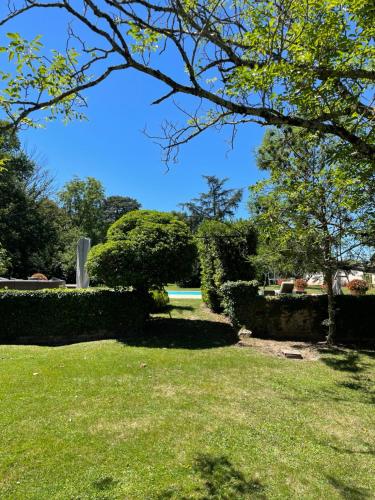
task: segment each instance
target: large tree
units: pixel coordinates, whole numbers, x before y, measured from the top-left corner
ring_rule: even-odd
[[[371,195],[375,180],[374,173],[365,169],[362,174],[368,176],[366,183],[358,168],[355,176],[350,173],[350,158],[344,170],[340,162],[333,160],[338,141],[289,129],[282,131],[271,130],[266,135],[257,157],[259,167],[268,172],[269,177],[251,188],[250,206],[257,226],[262,250],[277,253],[279,263],[284,259],[287,266],[294,262],[301,271],[323,271],[328,294],[329,333],[328,340],[333,341],[335,332],[335,308],[333,292],[333,280],[335,272],[348,260],[369,259],[371,240],[370,227],[374,221],[375,213],[374,200]],[[264,258],[270,258],[267,252]]]
[[[84,235],[91,238],[94,245],[103,240],[105,232],[105,221],[104,212],[105,194],[103,185],[99,180],[92,177],[88,177],[84,180],[77,177],[65,184],[61,191],[58,193],[59,203],[75,227],[79,228]]]
[[[155,100],[155,105],[180,93],[197,99],[197,111],[188,109],[189,122],[180,128],[171,123],[164,126],[167,157],[177,147],[210,127],[239,124],[254,121],[264,125],[288,125],[335,136],[341,139],[340,148],[373,162],[375,158],[373,86],[375,79],[374,57],[375,9],[373,0],[295,0],[243,1],[179,0],[171,2],[164,0],[14,0],[1,6],[3,17],[0,24],[5,26],[19,16],[27,16],[29,11],[37,10],[40,15],[54,9],[71,17],[66,54],[54,52],[51,59],[46,56],[39,37],[31,41],[25,41],[19,33],[9,33],[9,42],[1,50],[16,63],[16,74],[6,71],[1,74],[4,87],[1,94],[0,105],[11,125],[29,124],[35,111],[50,109],[52,118],[61,112],[66,119],[80,114],[81,107],[85,105],[84,90],[100,83],[115,72],[135,69],[166,84],[166,93]]]
[[[243,193],[242,189],[225,188],[224,186],[229,178],[220,179],[215,176],[204,175],[203,177],[207,183],[208,190],[202,193],[197,197],[188,202],[180,204],[183,209],[187,210],[191,224],[195,229],[203,220],[211,220],[222,221],[233,218],[241,201]]]
[[[0,170],[0,244],[7,253],[7,269],[13,276],[24,277],[36,271],[40,271],[51,274],[59,271],[55,256],[60,249],[60,238],[62,231],[61,220],[62,214],[56,204],[48,199],[51,184],[49,175],[38,166],[32,158],[24,152],[16,135],[3,132],[0,136],[0,161],[3,160],[3,165]]]
[[[122,216],[129,212],[140,209],[141,205],[136,199],[126,196],[113,195],[105,198],[103,205],[104,217],[105,224],[110,225],[112,224]]]

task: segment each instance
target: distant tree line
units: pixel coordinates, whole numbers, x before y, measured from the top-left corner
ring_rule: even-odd
[[[75,280],[76,241],[82,236],[90,237],[94,245],[104,241],[107,229],[116,220],[127,212],[139,209],[141,205],[136,199],[125,196],[106,196],[104,188],[100,181],[92,177],[84,179],[75,178],[65,184],[61,191],[55,192],[53,179],[47,171],[39,166],[37,161],[23,149],[17,136],[5,132],[0,135],[0,276],[8,276],[25,278],[35,272],[42,272],[50,277],[55,276]]]
[[[127,196],[106,196],[103,184],[94,177],[81,178],[75,177],[56,192],[54,185],[54,180],[46,169],[42,168],[34,158],[23,149],[17,136],[9,132],[3,132],[0,137],[0,276],[25,278],[36,272],[41,272],[49,276],[62,277],[70,281],[75,280],[76,245],[79,238],[83,236],[91,238],[92,246],[105,242],[108,228],[125,214],[141,208],[141,204],[135,199]],[[220,222],[233,220],[243,195],[243,189],[228,189],[225,185],[228,180],[208,175],[203,177],[207,183],[207,191],[188,202],[180,204],[182,211],[172,213],[186,223],[195,235],[202,222],[209,220]],[[200,285],[200,267],[197,258],[191,276],[186,278],[184,284],[195,286]]]

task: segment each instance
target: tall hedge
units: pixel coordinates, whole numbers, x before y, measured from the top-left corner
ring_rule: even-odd
[[[256,274],[253,265],[249,262],[249,257],[255,254],[257,242],[256,233],[250,221],[241,221],[233,223],[214,221],[205,221],[200,226],[196,237],[201,268],[202,296],[204,301],[213,311],[221,311],[222,294],[220,290],[221,286],[227,281],[247,280],[252,280]]]
[[[0,342],[19,342],[45,344],[71,342],[87,339],[123,336],[140,332],[147,318],[151,305],[150,296],[134,291],[103,289],[74,290],[64,289],[35,291],[0,291]]]

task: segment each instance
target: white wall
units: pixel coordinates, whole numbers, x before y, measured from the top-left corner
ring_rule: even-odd
[[[340,281],[342,286],[346,286],[348,282],[354,279],[364,279],[364,272],[362,271],[350,270],[352,271],[339,271]],[[324,281],[323,273],[317,273],[308,279],[308,285],[322,285]],[[372,273],[372,283],[375,287],[375,273]]]

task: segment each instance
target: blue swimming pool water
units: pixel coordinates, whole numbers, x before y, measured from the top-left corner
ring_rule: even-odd
[[[201,292],[199,291],[176,291],[170,290],[169,289],[168,294],[179,295],[201,295]]]

